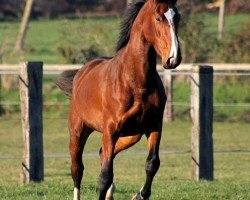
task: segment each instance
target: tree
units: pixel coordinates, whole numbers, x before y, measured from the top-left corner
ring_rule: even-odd
[[[24,44],[27,31],[30,17],[31,12],[34,1],[35,0],[26,0],[26,3],[24,13],[22,19],[21,24],[17,41],[15,47],[14,52],[20,52],[24,51]]]
[[[215,8],[219,8],[219,12],[218,25],[218,30],[217,39],[220,40],[222,39],[223,33],[224,24],[225,10],[225,4],[226,0],[218,0],[212,3],[207,4],[207,8],[211,9]]]

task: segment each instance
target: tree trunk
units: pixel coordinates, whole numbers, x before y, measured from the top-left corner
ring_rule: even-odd
[[[219,15],[218,24],[218,37],[217,35],[218,40],[221,40],[223,36],[224,21],[225,13],[225,0],[221,0],[220,3]]]
[[[25,9],[23,15],[21,24],[17,41],[15,46],[15,50],[13,51],[17,52],[20,52],[24,50],[24,43],[28,27],[30,16],[32,8],[32,7],[34,0],[26,0],[26,4]]]

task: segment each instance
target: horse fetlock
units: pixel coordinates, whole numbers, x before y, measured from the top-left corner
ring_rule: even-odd
[[[106,194],[106,196],[105,200],[114,200],[113,195],[115,191],[116,188],[114,183],[112,183]]]

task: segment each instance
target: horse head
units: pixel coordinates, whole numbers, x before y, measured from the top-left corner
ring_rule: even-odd
[[[155,49],[162,59],[163,67],[166,69],[173,69],[180,65],[182,59],[178,37],[178,27],[180,19],[180,15],[175,5],[177,0],[148,0],[145,12],[146,12],[144,23],[142,25],[142,29],[145,39],[153,45]]]

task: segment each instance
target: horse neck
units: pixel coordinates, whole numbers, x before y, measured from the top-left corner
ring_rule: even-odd
[[[141,95],[146,92],[147,88],[147,82],[151,74],[155,72],[156,70],[156,54],[154,49],[152,45],[146,41],[145,40],[142,35],[141,31],[137,30],[139,31],[134,30],[136,31],[131,31],[131,34],[130,39],[128,43],[123,52],[124,60],[124,65],[126,73],[129,76],[126,76],[127,80],[127,81],[133,89],[134,93],[139,96],[143,96]]]

